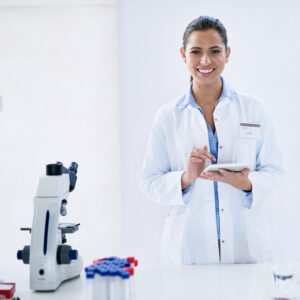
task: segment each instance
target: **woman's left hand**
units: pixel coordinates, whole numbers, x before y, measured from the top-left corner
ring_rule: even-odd
[[[245,168],[239,172],[230,171],[223,169],[219,169],[219,172],[209,171],[201,173],[199,177],[203,179],[217,181],[229,184],[240,190],[248,191],[252,191],[252,185],[249,179],[248,178],[248,174],[251,170],[249,168]]]

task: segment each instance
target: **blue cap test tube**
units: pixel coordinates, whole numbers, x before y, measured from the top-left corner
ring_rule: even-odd
[[[95,272],[96,270],[96,266],[94,265],[89,266],[85,267],[85,271],[86,273],[89,272]]]
[[[86,283],[88,300],[131,300],[134,295],[132,290],[131,283],[132,280],[130,280],[132,274],[130,270],[124,270],[123,267],[130,267],[130,262],[127,261],[127,259],[123,259],[113,256],[97,262],[96,264],[89,266],[85,268],[86,276]]]
[[[119,289],[118,285],[117,276],[118,274],[117,269],[115,266],[111,266],[108,271],[109,273],[109,299],[112,300],[119,300]]]
[[[97,269],[97,281],[96,281],[98,289],[97,292],[97,300],[106,300],[110,299],[109,296],[109,287],[108,270],[106,266],[99,266]]]
[[[124,271],[122,271],[121,273],[120,271],[120,276],[121,280],[120,285],[120,292],[122,296],[122,299],[127,300],[131,300],[130,281],[130,274],[128,272]]]
[[[94,289],[95,273],[93,272],[86,272],[86,290],[87,300],[93,300],[97,299],[95,297]]]

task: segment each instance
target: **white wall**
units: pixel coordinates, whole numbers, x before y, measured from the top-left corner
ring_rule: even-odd
[[[299,118],[300,98],[298,89],[300,64],[299,55],[300,41],[298,29],[300,25],[299,13],[300,5],[297,0],[277,1],[230,1],[214,0],[210,1],[198,0],[164,1],[118,0],[117,5],[118,20],[119,82],[121,135],[122,217],[122,241],[123,251],[135,254],[146,264],[153,263],[159,258],[160,238],[164,214],[163,209],[147,199],[139,192],[139,175],[155,111],[166,102],[184,93],[189,76],[179,54],[183,32],[190,21],[201,15],[211,15],[220,19],[228,30],[229,44],[232,48],[231,59],[223,75],[234,89],[261,97],[269,110],[276,127],[279,143],[282,149],[287,173],[287,182],[280,195],[271,199],[267,213],[271,226],[275,255],[283,254],[287,259],[300,260],[300,237],[297,231],[300,227],[298,185],[298,172],[300,165],[298,157],[300,122]]]
[[[0,183],[1,197],[0,220],[0,265],[22,263],[16,260],[16,251],[31,242],[29,234],[18,229],[23,226],[31,227],[33,212],[33,200],[39,175],[45,175],[45,165],[59,160],[68,165],[72,161],[77,161],[79,165],[77,187],[69,196],[67,217],[61,218],[61,222],[80,222],[82,228],[67,240],[83,257],[86,264],[90,263],[91,259],[107,255],[118,254],[120,250],[120,228],[119,113],[117,94],[116,18],[114,5],[98,6],[68,6],[63,7],[19,8],[0,8],[0,94],[3,98],[3,110],[0,114]]]

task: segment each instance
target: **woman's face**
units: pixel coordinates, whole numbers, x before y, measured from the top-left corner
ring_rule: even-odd
[[[230,48],[228,47],[226,52],[224,43],[221,36],[217,30],[213,29],[210,29],[205,31],[193,31],[189,36],[186,46],[186,51],[181,47],[181,54],[184,61],[187,65],[188,69],[190,73],[193,78],[193,81],[201,85],[205,84],[205,85],[214,83],[217,79],[218,81],[225,66],[229,59],[230,52]]]

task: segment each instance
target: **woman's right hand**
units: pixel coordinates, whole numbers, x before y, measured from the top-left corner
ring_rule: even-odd
[[[189,157],[186,171],[182,174],[181,181],[182,190],[183,190],[189,185],[197,178],[199,177],[203,170],[205,165],[205,160],[207,159],[211,159],[212,161],[216,161],[215,157],[210,153],[206,150],[209,148],[205,145],[202,149],[195,149],[195,150],[191,152]]]

